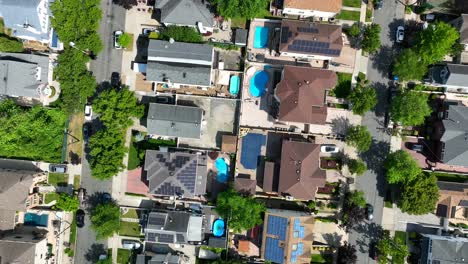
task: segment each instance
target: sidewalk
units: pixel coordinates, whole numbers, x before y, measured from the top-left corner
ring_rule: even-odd
[[[360,72],[366,73],[367,71],[368,59],[369,61],[368,57],[362,55],[362,49],[358,49],[356,53],[355,62],[355,66],[353,71],[351,83],[352,87],[353,87],[357,84],[356,78]],[[366,12],[367,6],[368,5],[363,2],[361,3],[360,14],[360,18],[359,22],[363,23],[364,25],[366,22]]]

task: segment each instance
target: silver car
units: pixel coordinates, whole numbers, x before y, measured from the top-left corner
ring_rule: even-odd
[[[404,27],[402,26],[398,26],[396,33],[396,41],[397,43],[401,43],[403,41],[404,37]]]
[[[115,31],[114,34],[114,45],[115,49],[122,49],[122,47],[123,46],[119,45],[118,40],[121,35],[123,35],[123,31],[119,30],[117,31]]]

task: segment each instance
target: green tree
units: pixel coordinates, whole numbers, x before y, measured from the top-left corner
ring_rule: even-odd
[[[348,98],[352,104],[352,109],[354,114],[361,115],[361,116],[374,107],[377,103],[377,94],[375,89],[371,87],[364,87],[366,86],[357,85],[356,88],[351,91],[351,93]]]
[[[166,40],[174,39],[176,41],[180,42],[197,43],[201,43],[203,42],[203,38],[201,34],[195,29],[191,27],[183,26],[177,26],[173,25],[167,27],[163,29],[159,36],[161,39]]]
[[[91,227],[96,233],[96,239],[103,239],[107,238],[111,236],[119,230],[119,225],[120,209],[116,204],[112,203],[105,203],[99,204],[91,211]]]
[[[405,49],[397,58],[395,62],[394,66],[392,70],[394,75],[398,76],[399,80],[405,81],[414,80],[418,80],[422,79],[427,72],[428,68],[428,64],[424,63],[419,55],[419,54],[412,49]]]
[[[106,129],[98,131],[98,132],[89,138],[90,158],[90,164],[92,176],[98,179],[103,180],[109,179],[124,169],[123,158],[127,150],[124,145],[125,138],[124,131],[110,127]]]
[[[382,238],[378,242],[376,246],[379,254],[378,261],[379,264],[385,264],[389,263],[391,257],[391,263],[400,264],[404,264],[407,256],[409,256],[409,250],[404,241],[403,241],[398,238],[391,238],[387,231]]]
[[[79,202],[77,197],[68,195],[64,193],[60,193],[59,197],[55,206],[59,209],[63,211],[67,211],[70,212],[78,210],[79,206]]]
[[[356,174],[359,176],[363,174],[367,169],[366,165],[365,164],[362,160],[352,159],[348,161],[348,167],[351,174]]]
[[[93,103],[93,111],[100,114],[99,118],[107,128],[108,127],[123,129],[132,125],[133,124],[132,117],[140,118],[144,112],[144,106],[138,104],[138,100],[133,92],[123,87],[122,91],[117,91],[114,89],[108,89],[100,93]]]
[[[353,25],[346,30],[349,36],[354,37],[352,38],[357,38],[361,33],[361,28],[359,24],[360,23],[354,23]]]
[[[362,49],[367,52],[372,53],[376,51],[380,48],[380,35],[381,29],[380,25],[376,24],[373,24],[366,26],[363,33],[363,39],[361,45]]]
[[[420,125],[424,123],[426,117],[430,115],[432,111],[427,101],[427,95],[423,93],[414,91],[409,91],[401,93],[395,97],[392,101],[390,108],[390,115],[392,120],[396,122],[400,122],[404,126],[413,126]]]
[[[19,40],[15,38],[11,38],[5,35],[1,34],[0,35],[0,52],[23,52],[23,44]]]
[[[237,193],[230,187],[228,190],[219,194],[217,198],[216,210],[222,218],[227,219],[229,228],[235,230],[235,232],[240,232],[240,231],[249,229],[262,223],[263,221],[262,214],[266,209],[264,205],[257,202],[254,198],[250,197],[244,197]]]
[[[346,138],[346,142],[348,145],[356,147],[358,151],[363,152],[367,151],[369,149],[372,142],[372,137],[370,133],[366,127],[364,126],[356,125],[358,126],[351,126],[348,130]]]
[[[419,38],[415,47],[418,54],[424,62],[428,65],[441,61],[444,57],[451,52],[453,46],[459,38],[459,32],[451,25],[441,21],[439,21],[430,25],[419,34]]]
[[[112,259],[108,257],[109,258],[107,258],[103,260],[99,260],[95,263],[98,264],[112,264]]]
[[[130,47],[132,43],[132,37],[131,35],[127,33],[123,33],[118,39],[118,44],[123,47],[126,48]]]
[[[434,211],[439,197],[439,190],[437,184],[437,178],[434,174],[423,173],[409,180],[403,185],[403,189],[400,201],[399,202],[399,208],[404,212],[411,214],[417,215],[421,215],[429,213]]]
[[[419,175],[422,171],[418,164],[414,158],[412,158],[410,154],[403,150],[398,150],[398,151],[390,153],[387,157],[384,163],[384,167],[386,170],[386,176],[387,182],[391,184],[404,183],[414,178]]]
[[[345,197],[345,203],[348,205],[355,205],[361,208],[365,208],[366,204],[366,200],[362,191],[354,191],[352,192],[348,192]]]
[[[211,3],[216,6],[217,11],[221,16],[229,18],[237,18],[239,17],[248,19],[261,16],[267,12],[267,6],[269,2],[266,0],[212,0]]]
[[[96,55],[103,47],[99,36],[97,32],[102,15],[102,13],[99,7],[100,3],[100,0],[84,0],[80,1],[70,0],[56,0],[49,6],[52,13],[51,20],[52,27],[56,30],[58,37],[65,43],[74,42],[79,49],[92,51]]]

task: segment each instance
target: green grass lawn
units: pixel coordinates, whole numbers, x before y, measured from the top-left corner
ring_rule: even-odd
[[[390,201],[384,201],[384,204],[386,208],[393,208],[392,202]]]
[[[355,11],[343,10],[336,16],[336,19],[347,20],[355,21],[359,21],[360,17],[360,13],[359,11]]]
[[[67,186],[68,184],[68,174],[60,173],[49,173],[48,179],[48,183],[54,186]]]
[[[373,10],[368,8],[366,10],[366,22],[371,22],[371,19],[373,14]]]
[[[69,240],[71,244],[74,244],[76,241],[76,232],[77,228],[76,217],[76,212],[73,213],[73,219],[70,228],[70,235]]]
[[[439,181],[458,182],[462,183],[468,180],[468,175],[458,174],[452,174],[440,172],[433,172],[433,173],[437,178]]]
[[[54,193],[48,193],[45,195],[44,202],[46,204],[47,204],[53,201],[58,199],[59,195],[60,194]]]
[[[338,79],[337,84],[334,89],[330,92],[330,95],[339,98],[347,98],[349,95],[351,91],[351,84],[352,74],[348,73],[342,73],[338,72],[337,75]]]
[[[74,175],[74,182],[73,180],[74,189],[79,189],[80,187],[80,175]]]
[[[129,158],[127,166],[128,170],[132,170],[142,165],[144,161],[144,157],[146,149],[153,149],[158,150],[160,146],[164,146],[175,147],[177,143],[175,140],[152,139],[143,140],[139,142],[135,142],[132,138],[132,142],[129,151]]]
[[[132,170],[140,166],[141,162],[141,161],[138,156],[138,151],[136,148],[134,143],[132,142],[131,146],[130,144],[129,153],[128,164],[127,166],[129,170]]]
[[[361,2],[363,1],[360,0],[343,0],[343,6],[354,7],[358,7],[358,9],[361,5]]]
[[[405,243],[406,245],[406,232],[402,231],[395,231],[395,239],[399,239]]]
[[[126,249],[119,248],[117,253],[117,263],[120,264],[128,264],[130,262],[131,258],[131,251]]]
[[[327,260],[320,254],[312,254],[311,257],[311,263],[327,263]]]
[[[120,225],[119,235],[126,236],[140,237],[141,233],[140,227],[138,223],[130,222],[124,222],[122,221],[121,220]]]
[[[127,213],[123,214],[122,217],[127,218],[133,218],[138,219],[138,215],[136,210],[134,209],[128,209]]]

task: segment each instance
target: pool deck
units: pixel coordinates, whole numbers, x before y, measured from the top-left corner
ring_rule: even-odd
[[[281,25],[281,21],[277,20],[255,19],[251,21],[249,31],[248,41],[247,46],[248,50],[253,52],[256,53],[263,53],[268,52],[268,47],[262,48],[254,48],[255,30],[257,26],[261,27],[265,27],[268,28],[268,36],[270,40],[272,36],[273,31],[274,32],[275,28],[279,28]],[[268,45],[268,44],[269,40],[267,43],[267,47]]]

